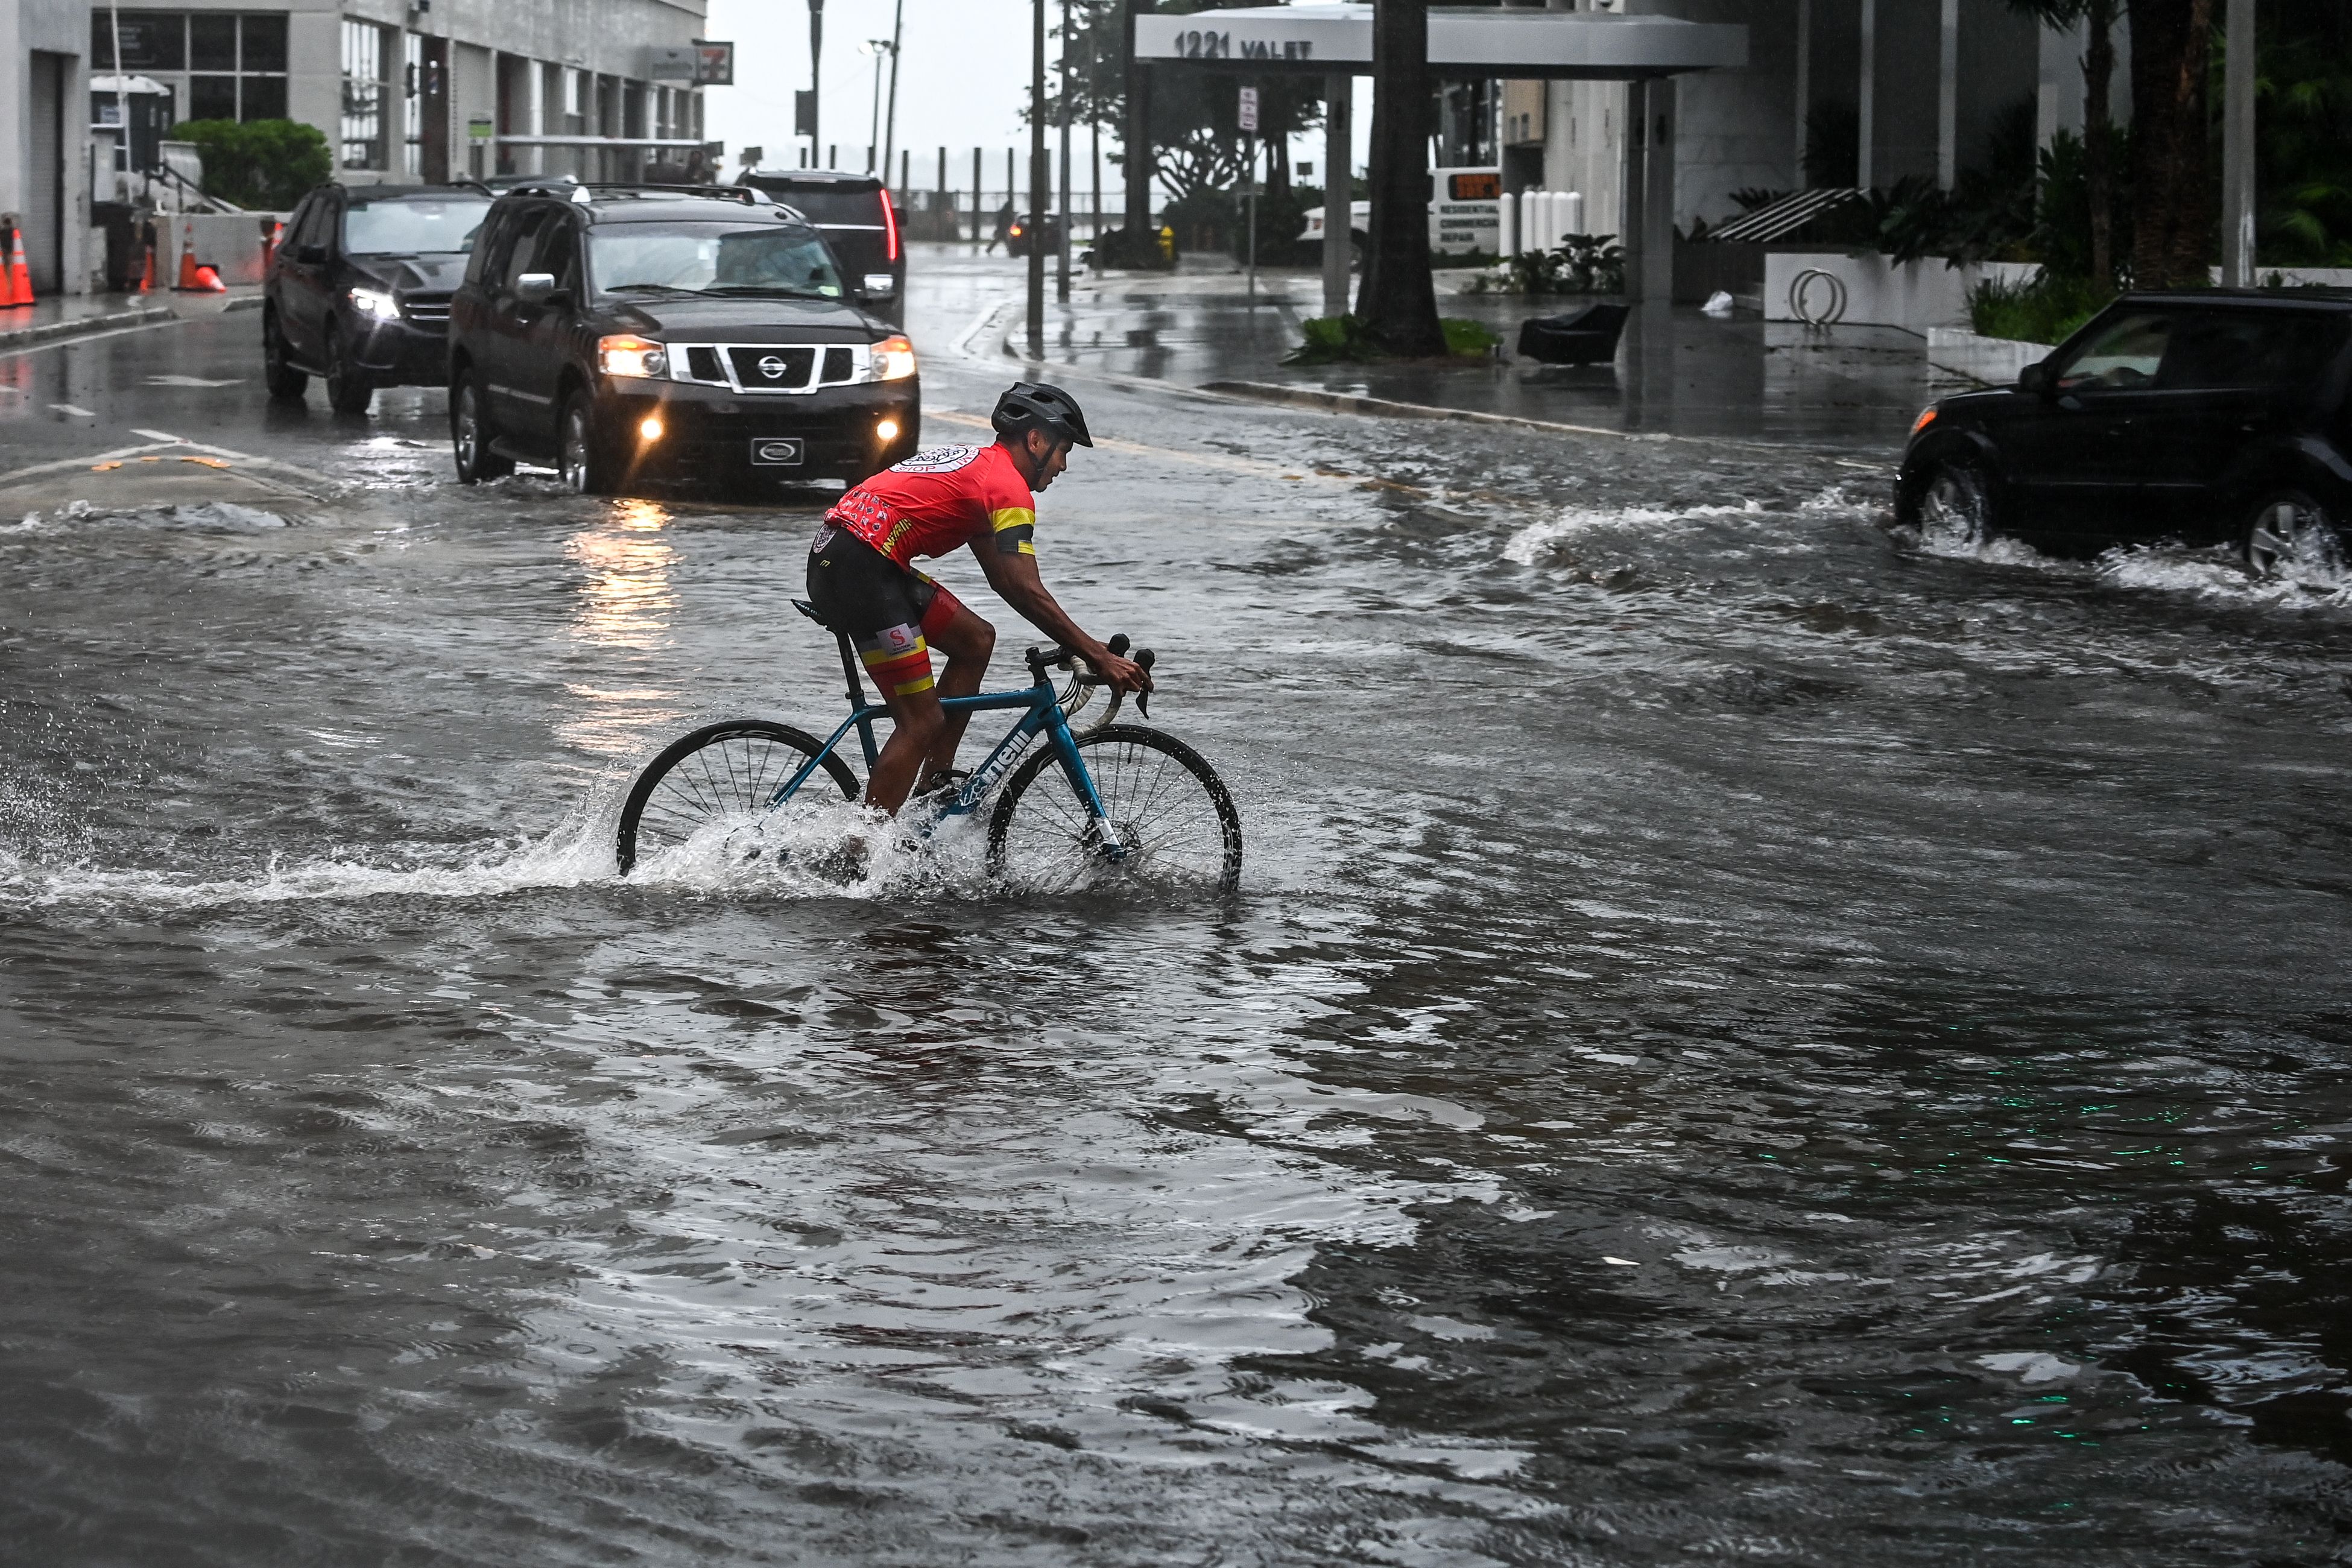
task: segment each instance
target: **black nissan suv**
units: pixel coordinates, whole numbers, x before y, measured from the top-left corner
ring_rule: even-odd
[[[310,191],[287,224],[265,275],[262,327],[267,389],[278,401],[299,401],[312,374],[324,377],[330,405],[339,413],[365,413],[378,386],[446,384],[448,305],[479,226],[491,209],[492,194],[477,186],[328,186]]]
[[[2016,535],[2073,553],[2155,539],[2236,545],[2253,574],[2326,583],[2344,572],[2352,521],[2352,291],[2201,289],[2124,295],[2020,376],[2016,386],[1946,397],[1920,414],[1900,466],[1895,496],[1898,521],[1970,545],[1993,533]]]
[[[647,479],[855,482],[912,454],[919,441],[919,390],[914,351],[893,325],[857,305],[833,250],[800,213],[747,187],[574,184],[521,186],[498,197],[452,302],[447,363],[452,435],[458,477],[467,484],[510,473],[517,459],[552,462],[574,491],[611,493]]]

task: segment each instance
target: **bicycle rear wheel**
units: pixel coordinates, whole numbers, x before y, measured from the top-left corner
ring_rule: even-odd
[[[625,799],[619,821],[616,847],[620,873],[626,876],[640,859],[681,845],[713,824],[734,820],[747,822],[765,810],[773,793],[823,750],[822,742],[794,727],[769,721],[731,719],[698,729],[669,745],[638,775]],[[856,799],[859,788],[855,775],[836,753],[825,753],[819,772],[803,784],[800,795],[814,800]],[[818,782],[829,778],[831,790]]]
[[[989,827],[989,864],[993,873],[1024,890],[1055,892],[1143,881],[1180,889],[1229,892],[1236,889],[1243,858],[1239,817],[1225,787],[1207,763],[1184,742],[1141,725],[1111,724],[1077,740],[1079,749],[1125,857],[1112,861],[1092,816],[1070,786],[1053,748],[1041,749],[1016,772],[996,804]]]

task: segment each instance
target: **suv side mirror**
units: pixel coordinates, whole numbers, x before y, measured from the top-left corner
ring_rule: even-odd
[[[873,272],[863,275],[861,293],[865,298],[876,300],[887,300],[895,296],[897,289],[895,275],[889,272]]]
[[[2049,359],[2023,366],[2017,376],[2016,387],[2021,392],[2046,395],[2052,387]]]
[[[313,266],[323,265],[329,259],[325,246],[315,244],[308,244],[298,247],[295,259],[300,264]]]
[[[534,273],[520,274],[516,280],[516,293],[518,300],[523,303],[536,306],[549,304],[554,300],[557,293],[555,277],[552,273]]]

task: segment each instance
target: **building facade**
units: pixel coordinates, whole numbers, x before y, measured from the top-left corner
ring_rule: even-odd
[[[1662,120],[1654,89],[1648,126],[1628,129],[1626,83],[1608,81],[1504,82],[1498,107],[1506,188],[1582,192],[1588,226],[1606,231],[1623,209],[1627,134],[1667,134],[1675,150],[1675,225],[1687,234],[1699,220],[1717,225],[1740,211],[1735,191],[1788,191],[1822,184],[1886,187],[1915,174],[1950,187],[1961,169],[1979,163],[1996,128],[2021,116],[2032,120],[2040,143],[2083,124],[2082,37],[2045,30],[2005,0],[1539,0],[1545,10],[1664,14],[1692,21],[1744,23],[1749,30],[1748,65],[1676,78]],[[2128,119],[2127,72],[2116,72],[2117,119]]]
[[[339,178],[350,183],[427,182],[542,173],[615,181],[696,172],[705,165],[702,95],[695,79],[707,0],[192,0],[168,8],[65,0],[0,0],[0,216],[19,230],[37,294],[88,292],[103,249],[91,237],[95,121],[112,114],[92,102],[91,78],[119,74],[157,84],[170,96],[169,121],[292,119],[319,128],[333,151]]]

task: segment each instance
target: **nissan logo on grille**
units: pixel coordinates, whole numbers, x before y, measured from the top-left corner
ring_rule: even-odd
[[[770,380],[781,380],[786,374],[787,366],[782,359],[773,354],[761,358],[758,363],[757,367],[762,375]]]

